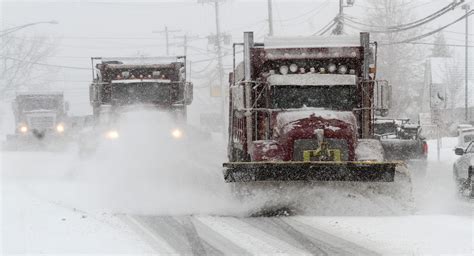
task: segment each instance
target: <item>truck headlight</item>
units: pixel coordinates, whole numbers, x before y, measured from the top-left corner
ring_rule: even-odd
[[[183,136],[183,132],[179,129],[175,129],[173,130],[172,130],[171,134],[173,138],[178,139],[182,138]]]
[[[26,126],[21,126],[19,130],[21,131],[19,132],[26,133],[28,131],[28,127]]]
[[[56,131],[60,133],[64,132],[65,129],[63,124],[58,124],[56,127]]]
[[[108,131],[105,135],[106,138],[111,140],[115,140],[115,139],[119,138],[119,134],[118,131],[114,130],[109,130],[111,131]]]

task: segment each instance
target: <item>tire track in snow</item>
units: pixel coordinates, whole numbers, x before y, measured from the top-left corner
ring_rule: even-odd
[[[294,217],[270,217],[246,218],[203,216],[182,216],[178,217],[166,216],[131,216],[127,217],[143,230],[145,236],[150,236],[147,240],[152,243],[152,247],[160,253],[187,255],[229,255],[281,254],[294,255],[378,255],[377,253],[346,240],[335,236],[304,223],[304,218]]]
[[[282,218],[281,221],[289,225],[303,234],[304,236],[318,239],[319,241],[332,247],[332,249],[338,251],[337,255],[362,255],[366,256],[371,255],[380,255],[380,254],[367,248],[365,248],[354,243],[321,230],[311,225],[304,223],[304,217],[297,216],[293,217]]]
[[[292,245],[301,249],[309,252],[313,255],[341,255],[339,252],[329,245],[313,238],[308,237],[304,234],[293,227],[287,223],[283,221],[281,217],[276,218],[257,217],[259,218],[247,218],[242,220],[255,227],[256,227],[270,235],[272,235]]]
[[[229,240],[236,244],[238,244],[251,254],[255,255],[268,254],[305,255],[311,255],[311,253],[290,244],[272,235],[270,235],[259,229],[237,218],[231,217],[212,217],[197,217],[198,220]]]
[[[152,248],[156,251],[161,254],[175,255],[179,254],[179,251],[175,250],[171,245],[166,242],[164,238],[151,231],[147,226],[143,224],[134,217],[126,215],[121,218],[130,226],[131,226],[133,230],[137,231]]]
[[[220,250],[216,248],[201,237],[198,233],[193,220],[193,216],[182,216],[178,217],[166,216],[134,216],[130,217],[135,219],[150,230],[154,234],[160,237],[175,250],[177,254],[190,255],[223,255],[224,253]],[[162,253],[160,250],[158,253]]]

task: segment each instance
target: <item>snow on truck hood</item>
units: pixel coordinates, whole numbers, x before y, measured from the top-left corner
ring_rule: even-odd
[[[355,131],[357,128],[357,124],[356,119],[353,113],[349,111],[338,111],[328,110],[320,108],[300,108],[298,109],[288,109],[283,112],[278,112],[276,118],[277,126],[281,128],[285,127],[284,132],[288,132],[288,130],[291,130],[293,126],[287,125],[302,119],[308,118],[313,115],[325,119],[335,119],[343,121],[352,125]]]
[[[307,73],[305,74],[295,74],[279,75],[277,74],[271,75],[267,78],[267,82],[271,85],[276,85],[274,86],[282,85],[289,86],[287,85],[308,86],[324,86],[347,85],[356,85],[357,79],[356,75],[327,74],[317,74]]]

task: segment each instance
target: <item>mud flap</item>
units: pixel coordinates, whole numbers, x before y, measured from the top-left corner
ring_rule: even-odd
[[[393,182],[397,165],[401,164],[401,162],[232,162],[223,164],[224,168],[223,173],[226,182],[244,182],[267,181],[346,181],[369,182]]]

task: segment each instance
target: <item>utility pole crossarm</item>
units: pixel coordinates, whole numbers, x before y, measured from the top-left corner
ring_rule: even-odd
[[[154,33],[165,34],[166,42],[166,55],[169,56],[169,33],[174,33],[181,32],[181,30],[169,30],[167,26],[165,26],[165,29],[161,31],[152,31],[152,33]]]

